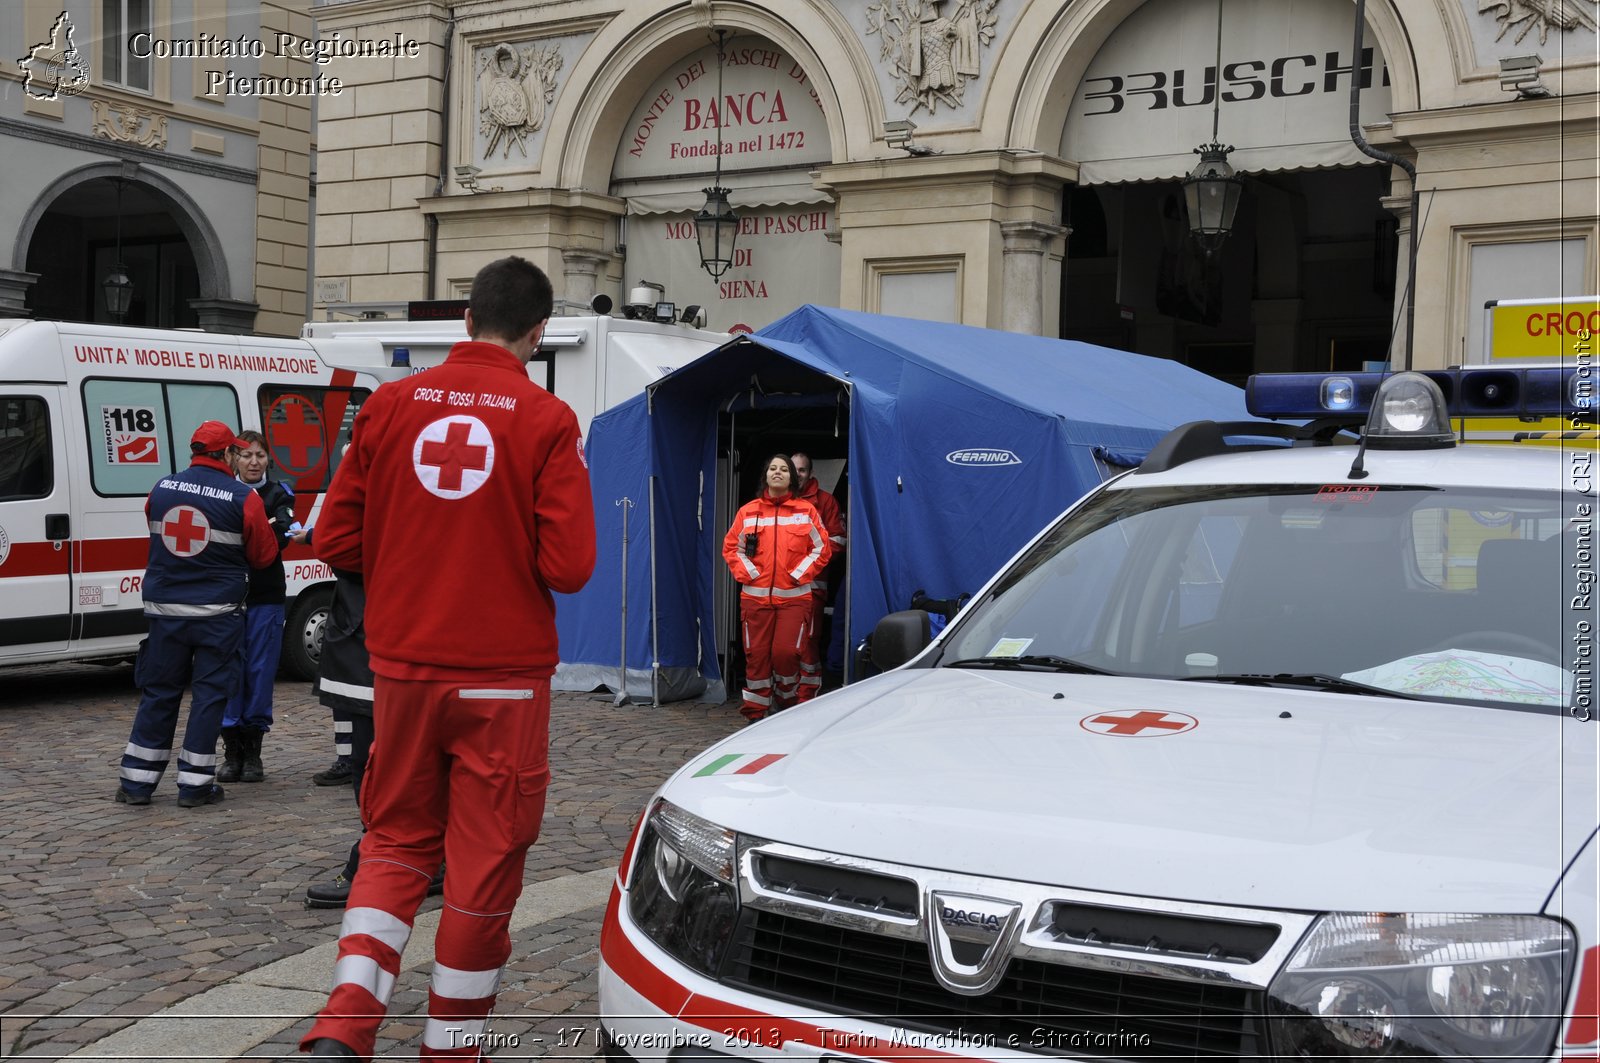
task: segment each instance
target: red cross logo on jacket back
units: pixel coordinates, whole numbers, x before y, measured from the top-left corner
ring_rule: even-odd
[[[494,464],[493,438],[485,424],[476,418],[464,415],[457,415],[432,422],[419,433],[413,448],[414,469],[424,488],[439,497],[454,500],[472,494],[487,481]]]
[[[160,524],[160,533],[164,544],[169,551],[178,557],[190,557],[200,554],[209,544],[209,524],[204,514],[196,508],[184,504],[168,511]]]

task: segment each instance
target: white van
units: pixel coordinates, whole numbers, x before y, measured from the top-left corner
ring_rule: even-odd
[[[359,407],[379,384],[441,361],[451,344],[466,336],[461,322],[364,321],[308,325],[301,340],[140,329],[112,325],[0,319],[0,665],[127,658],[147,631],[140,591],[149,542],[143,506],[155,480],[189,465],[188,434],[207,418],[265,434],[274,460],[272,475],[295,489],[295,518],[311,526]],[[529,366],[530,377],[573,405],[585,434],[592,416],[727,339],[725,335],[662,323],[593,316],[552,318],[545,345]],[[283,662],[289,674],[313,678],[333,584],[332,571],[305,547],[293,546],[284,554],[289,596]],[[392,365],[398,348],[410,351],[410,365]]]

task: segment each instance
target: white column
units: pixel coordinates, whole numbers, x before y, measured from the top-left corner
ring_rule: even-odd
[[[1034,222],[1003,222],[1000,226],[1002,235],[1003,303],[1003,328],[1009,331],[1037,335],[1043,335],[1043,313],[1045,304],[1046,256],[1050,253],[1053,243],[1064,238],[1067,229],[1061,226]]]

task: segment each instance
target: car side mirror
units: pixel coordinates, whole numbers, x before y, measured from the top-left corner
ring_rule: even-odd
[[[873,665],[884,672],[897,667],[914,658],[932,642],[930,615],[924,610],[906,610],[885,615],[875,627],[872,635],[871,656]]]

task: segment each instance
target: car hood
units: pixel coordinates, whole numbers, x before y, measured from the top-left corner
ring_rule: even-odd
[[[921,668],[876,677],[741,731],[687,764],[666,786],[665,796],[688,810],[736,830],[817,849],[930,868],[1082,889],[1225,904],[1311,910],[1536,912],[1543,907],[1562,870],[1594,830],[1595,763],[1592,727],[1562,715],[1291,689],[1061,674]],[[1143,711],[1167,725],[1125,734],[1140,724],[1115,722]]]

